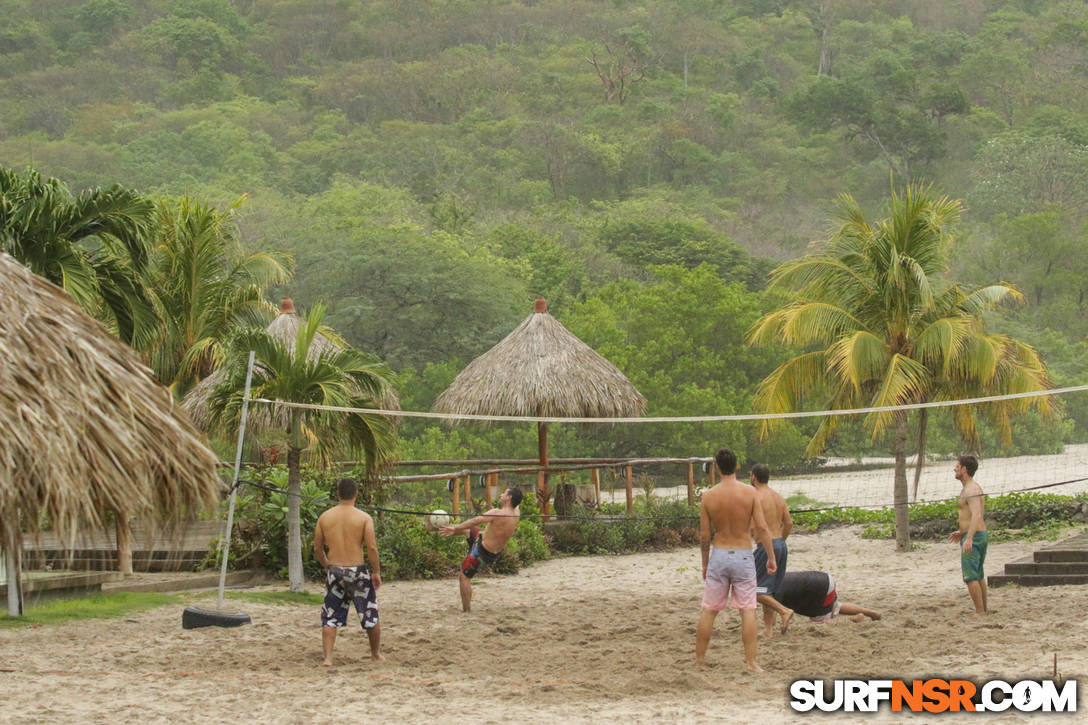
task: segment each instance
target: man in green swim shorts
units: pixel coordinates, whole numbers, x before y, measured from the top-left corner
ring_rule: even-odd
[[[960,481],[962,486],[958,502],[958,516],[959,530],[950,535],[949,540],[958,543],[962,541],[961,562],[962,574],[975,608],[977,614],[987,614],[987,588],[984,570],[984,565],[988,542],[988,533],[984,518],[984,494],[980,486],[974,481],[973,476],[977,470],[978,462],[974,456],[966,455],[958,457],[954,472],[956,479]]]

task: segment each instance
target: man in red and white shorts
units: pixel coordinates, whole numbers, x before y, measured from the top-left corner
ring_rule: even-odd
[[[757,640],[756,615],[756,573],[750,535],[754,535],[767,551],[766,571],[772,575],[778,569],[773,546],[762,509],[752,488],[742,484],[736,478],[737,456],[729,449],[720,449],[714,457],[721,481],[703,494],[700,505],[702,566],[705,585],[701,613],[696,632],[696,665],[703,665],[718,612],[730,606],[740,610],[746,668],[752,671],[763,671],[755,662]],[[710,548],[713,530],[713,553]]]
[[[523,495],[519,488],[509,488],[500,496],[500,508],[492,509],[482,515],[456,525],[442,526],[439,530],[443,536],[449,536],[462,531],[468,531],[467,542],[470,549],[462,564],[459,582],[463,611],[469,612],[471,607],[472,589],[470,580],[484,564],[490,564],[505,548],[509,540],[515,532],[520,515],[519,506]],[[483,532],[479,533],[479,526],[484,526]]]

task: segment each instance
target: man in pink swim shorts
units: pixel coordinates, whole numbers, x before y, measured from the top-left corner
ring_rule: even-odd
[[[729,449],[720,449],[714,458],[721,480],[702,495],[700,510],[701,526],[700,534],[703,576],[705,584],[701,613],[696,632],[696,665],[703,665],[718,612],[731,606],[740,611],[746,668],[752,671],[763,671],[755,662],[757,641],[756,606],[756,573],[750,537],[753,533],[768,553],[766,572],[773,574],[777,568],[771,536],[754,490],[736,480],[737,456]]]

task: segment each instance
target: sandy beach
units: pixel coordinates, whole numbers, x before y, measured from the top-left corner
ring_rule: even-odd
[[[827,470],[811,474],[779,476],[772,471],[772,486],[785,497],[801,494],[824,506],[851,506],[870,507],[891,506],[893,502],[894,460],[887,458],[865,458],[859,460],[831,459]],[[1088,468],[1088,444],[1069,444],[1061,454],[982,459],[977,477],[987,495],[998,495],[1031,489],[1044,493],[1072,495],[1088,491],[1088,480],[1084,473]],[[918,501],[936,501],[957,497],[960,486],[951,473],[956,461],[950,460],[928,461],[923,467],[918,487]],[[654,491],[655,495],[668,499],[686,500],[687,486],[660,485]],[[621,504],[626,500],[625,489],[621,487],[602,487],[602,501]],[[911,456],[908,460],[908,486],[913,487],[914,461]],[[842,467],[853,464],[871,467],[867,470],[846,470]],[[740,474],[743,480],[747,475],[748,467],[742,467]],[[695,484],[705,486],[705,473]],[[637,485],[634,490],[636,495],[642,495],[642,490]]]
[[[1062,675],[1080,679],[1088,669],[1086,610],[1088,587],[992,589],[990,617],[973,617],[953,544],[924,543],[909,554],[894,554],[892,542],[860,539],[854,527],[791,537],[790,569],[827,569],[836,575],[840,597],[882,611],[882,621],[854,623],[843,617],[821,626],[798,616],[787,634],[760,642],[759,659],[766,674],[743,672],[737,614],[721,614],[704,671],[693,668],[694,633],[701,592],[698,548],[612,557],[566,557],[534,565],[517,575],[478,577],[473,613],[460,613],[455,579],[387,582],[379,591],[385,663],[370,662],[364,633],[352,626],[338,638],[333,669],[322,669],[317,606],[233,603],[254,621],[240,628],[181,630],[181,605],[166,606],[117,620],[93,620],[56,626],[0,631],[0,680],[4,691],[3,720],[22,723],[237,722],[297,723],[358,721],[432,722],[444,717],[488,723],[565,721],[574,722],[799,722],[787,703],[788,685],[797,678],[957,676],[976,680],[1050,678],[1055,651]],[[992,544],[986,569],[997,574],[1007,561],[1025,556],[1039,543]],[[184,594],[186,603],[214,607],[214,592]],[[986,715],[985,722],[1028,722],[1032,715]],[[865,717],[884,722],[900,722],[905,716],[884,711]],[[856,722],[859,715],[822,717]]]

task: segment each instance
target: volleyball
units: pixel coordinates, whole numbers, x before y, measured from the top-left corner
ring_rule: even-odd
[[[434,511],[425,517],[426,527],[430,530],[436,530],[440,527],[449,524],[450,518],[446,511],[440,509]]]

